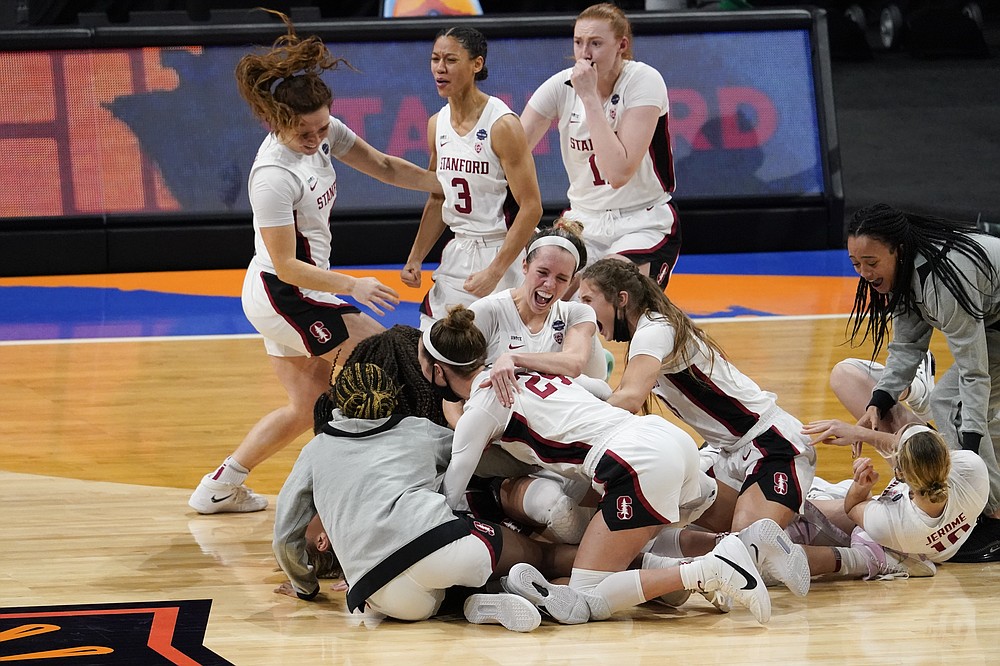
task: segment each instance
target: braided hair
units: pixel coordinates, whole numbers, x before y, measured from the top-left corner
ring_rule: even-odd
[[[422,374],[417,356],[418,342],[422,333],[417,328],[398,324],[385,331],[368,337],[359,342],[345,362],[345,366],[361,363],[371,363],[379,366],[398,388],[394,413],[424,417],[439,425],[447,425],[440,400],[436,398],[427,381]],[[338,371],[335,367],[331,383],[331,391],[326,392],[317,400],[314,410],[314,432],[318,432],[331,419],[335,404],[332,389]]]
[[[469,53],[470,59],[474,60],[478,57],[483,57],[483,66],[474,76],[474,81],[481,81],[487,79],[488,73],[486,62],[488,47],[486,37],[478,30],[468,26],[458,26],[440,30],[435,37],[435,42],[442,37],[449,37],[455,40]]]
[[[892,292],[881,294],[864,278],[860,277],[850,318],[853,322],[850,338],[852,344],[863,329],[862,343],[870,336],[874,347],[872,358],[878,355],[886,340],[892,315],[915,311],[917,298],[912,287],[915,259],[918,254],[926,258],[930,270],[955,298],[963,310],[976,319],[983,319],[986,312],[973,296],[973,290],[978,290],[970,276],[964,275],[951,256],[952,250],[962,254],[995,283],[999,277],[984,248],[971,236],[978,231],[974,224],[905,212],[882,203],[857,210],[848,227],[848,237],[869,237],[886,245],[896,256],[897,263]]]
[[[347,365],[339,372],[332,388],[332,395],[334,403],[344,416],[349,418],[368,419],[378,419],[385,418],[395,413],[399,390],[391,378],[377,365],[370,363],[353,363]]]

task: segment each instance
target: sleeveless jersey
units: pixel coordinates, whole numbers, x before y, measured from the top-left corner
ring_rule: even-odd
[[[669,106],[666,86],[660,73],[648,64],[627,60],[616,82],[612,94],[604,103],[604,112],[610,126],[615,132],[626,109],[641,106],[656,106],[661,112],[647,153],[643,158],[637,171],[626,185],[616,190],[601,176],[596,161],[589,127],[583,105],[573,88],[567,85],[572,69],[563,70],[545,81],[529,99],[528,105],[546,118],[557,119],[563,163],[570,183],[567,195],[572,208],[595,211],[641,208],[659,200],[674,189],[673,161],[670,147],[667,117]]]
[[[499,98],[491,97],[473,129],[462,137],[452,128],[450,108],[447,104],[439,111],[436,123],[437,176],[444,190],[445,198],[442,210],[443,221],[456,233],[478,235],[505,233],[509,225],[504,205],[507,199],[507,180],[499,159],[492,147],[492,127],[498,119],[513,112]]]
[[[328,269],[332,240],[329,217],[337,195],[337,180],[330,156],[340,157],[352,148],[357,135],[340,121],[331,116],[329,134],[315,154],[308,155],[292,150],[280,142],[275,134],[269,134],[259,148],[249,175],[249,188],[255,235],[255,261],[259,268],[274,274],[275,269],[259,232],[261,228],[294,224],[296,233],[296,258],[324,269]]]
[[[592,308],[580,302],[554,301],[541,329],[536,333],[531,332],[520,317],[512,296],[512,290],[508,289],[482,298],[468,306],[476,313],[475,323],[487,340],[487,363],[492,363],[502,354],[509,351],[515,351],[520,353],[557,352],[561,350],[566,331],[580,323],[587,322],[596,323],[596,316]],[[602,350],[600,356],[602,364],[606,362]]]
[[[652,391],[675,415],[694,429],[709,443],[730,452],[743,443],[739,441],[752,430],[757,431],[761,422],[774,422],[779,414],[788,416],[778,421],[798,425],[793,428],[784,428],[780,434],[800,453],[808,449],[808,438],[801,434],[801,424],[793,417],[777,406],[775,395],[764,390],[719,354],[710,359],[707,346],[699,341],[686,366],[662,369]],[[629,360],[642,353],[662,360],[673,350],[675,331],[665,319],[647,314],[640,318],[628,351]]]

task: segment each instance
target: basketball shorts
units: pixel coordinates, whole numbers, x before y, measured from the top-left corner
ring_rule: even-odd
[[[439,268],[432,273],[434,283],[420,305],[420,329],[425,330],[437,320],[447,316],[449,307],[459,304],[468,306],[479,298],[463,289],[468,277],[487,268],[499,252],[505,239],[504,233],[483,237],[458,235],[445,246]],[[523,250],[509,267],[492,293],[519,286],[523,279],[523,263],[524,255]]]
[[[333,350],[347,340],[349,335],[344,315],[361,313],[358,308],[327,292],[301,289],[280,280],[274,275],[251,264],[243,283],[242,302],[245,315],[257,331],[264,337],[265,347],[269,355],[282,357],[305,356],[320,356]]]
[[[583,237],[587,251],[588,264],[610,255],[619,255],[627,258],[637,265],[649,264],[649,275],[662,287],[666,286],[679,255],[681,240],[679,220],[668,194],[649,207],[643,207],[595,212],[572,208],[563,213],[565,218],[579,221],[584,226]]]
[[[613,531],[668,524],[680,527],[698,518],[714,501],[717,494],[717,482],[700,470],[698,451],[694,442],[686,432],[657,415],[648,415],[614,436],[600,455],[593,473],[593,486],[603,495],[598,506],[609,529]]]

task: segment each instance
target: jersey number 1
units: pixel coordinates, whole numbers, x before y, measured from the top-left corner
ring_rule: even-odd
[[[596,163],[596,154],[591,154],[589,158],[589,164],[593,174],[594,178],[593,186],[601,186],[607,184],[605,180],[602,177]]]

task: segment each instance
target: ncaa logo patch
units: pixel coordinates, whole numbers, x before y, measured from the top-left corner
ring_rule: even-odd
[[[487,138],[488,134],[486,128],[482,128],[478,130],[476,134],[476,138],[480,140],[484,140]]]
[[[610,100],[611,104],[613,105],[617,104],[620,100],[620,96],[617,94],[613,94]]]
[[[616,506],[617,508],[617,515],[618,519],[624,521],[629,520],[633,517],[632,500],[629,496],[620,496],[617,500]]]
[[[496,535],[495,531],[493,527],[487,524],[481,522],[477,520],[472,520],[473,524],[476,529],[492,537]]]
[[[328,155],[330,153],[330,149],[329,144],[325,143],[321,144],[321,149],[324,154],[324,155]]]
[[[561,331],[565,329],[565,322],[560,319],[555,320],[552,325],[553,330],[557,331]]]
[[[312,336],[320,343],[324,343],[328,342],[332,339],[332,335],[323,323],[324,322],[316,321],[310,326],[309,331]]]
[[[782,472],[776,472],[774,475],[774,490],[776,494],[784,496],[788,491],[788,478],[786,474]]]

